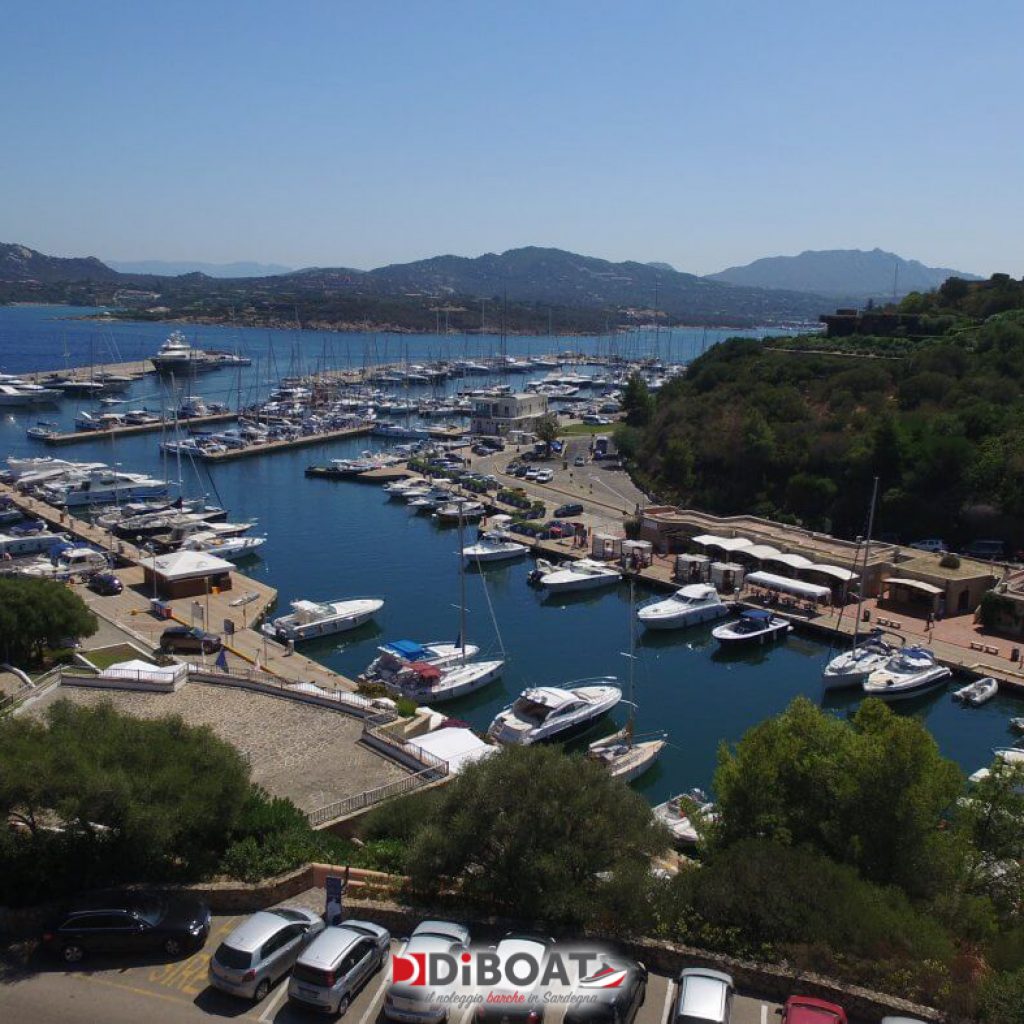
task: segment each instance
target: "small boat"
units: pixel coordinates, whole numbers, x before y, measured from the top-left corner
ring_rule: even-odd
[[[953,675],[950,669],[937,663],[934,654],[928,650],[916,647],[904,647],[890,658],[883,666],[871,672],[862,685],[865,696],[875,696],[885,700],[895,700],[908,699],[930,691],[944,684]]]
[[[291,602],[292,613],[264,624],[261,630],[268,636],[285,641],[289,640],[300,641],[351,630],[369,621],[383,606],[384,600],[365,598],[331,602],[317,602],[305,600]]]
[[[483,517],[486,512],[485,506],[481,503],[465,499],[458,499],[453,502],[439,507],[434,514],[437,519],[443,522],[467,521]]]
[[[823,687],[827,690],[853,686],[860,686],[875,669],[881,668],[895,652],[895,648],[881,637],[880,631],[876,631],[849,651],[840,654],[830,660],[822,674]]]
[[[998,681],[991,677],[983,677],[953,691],[952,698],[974,706],[979,706],[985,703],[997,695],[999,687]]]
[[[653,766],[667,742],[663,733],[646,740],[634,736],[632,732],[632,721],[627,726],[612,735],[593,742],[588,747],[587,754],[588,758],[602,764],[612,777],[627,783],[637,778]]]
[[[513,541],[508,533],[500,530],[487,531],[475,544],[467,546],[462,549],[463,556],[472,564],[510,560],[520,557],[528,551],[528,547],[521,543]]]
[[[182,546],[182,550],[192,550],[205,552],[226,559],[233,560],[255,555],[257,551],[266,541],[267,537],[245,536],[221,536],[212,531],[193,534]]]
[[[561,566],[555,565],[543,559],[538,559],[536,568],[529,576],[530,581],[552,593],[587,590],[617,584],[622,578],[622,573],[613,567],[591,559],[586,558]]]
[[[647,629],[678,629],[721,618],[729,614],[729,607],[722,601],[715,587],[705,584],[692,584],[683,587],[667,598],[646,603],[637,610],[637,620]]]
[[[614,677],[601,677],[569,684],[565,687],[538,687],[524,690],[514,703],[499,712],[488,728],[488,736],[500,744],[527,745],[565,735],[591,724],[618,704],[623,697]]]
[[[742,644],[760,644],[769,643],[785,637],[792,627],[786,619],[776,616],[766,610],[754,609],[741,612],[740,618],[716,627],[711,634],[720,644],[734,646]]]
[[[29,438],[36,440],[41,440],[45,441],[59,435],[58,423],[50,421],[38,421],[34,426],[27,428],[26,433]]]
[[[695,845],[701,836],[699,826],[705,822],[713,822],[718,818],[714,805],[702,790],[694,789],[687,793],[676,796],[654,807],[652,811],[656,819],[667,827],[676,845]]]
[[[1010,719],[1009,724],[1010,728],[1016,731],[1024,733],[1024,717],[1016,717]]]

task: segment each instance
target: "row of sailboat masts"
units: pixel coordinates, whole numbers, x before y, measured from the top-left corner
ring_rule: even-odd
[[[853,635],[853,649],[857,648],[859,640],[859,631],[862,614],[862,608],[869,563],[871,545],[879,482],[877,475],[873,481],[872,495],[869,511],[866,537],[864,543],[864,550],[860,578],[858,582],[856,614]],[[857,569],[857,559],[855,553],[854,568]]]

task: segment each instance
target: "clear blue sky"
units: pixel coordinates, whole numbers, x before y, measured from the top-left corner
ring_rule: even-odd
[[[693,0],[456,2],[452,0],[121,2],[6,3],[0,25],[0,241],[17,241],[54,254],[95,254],[112,259],[162,258],[369,267],[447,252],[468,256],[530,244],[557,246],[611,259],[661,260],[701,274],[766,255],[822,248],[883,247],[937,266],[1024,275],[1023,5],[1017,0],[846,0]]]

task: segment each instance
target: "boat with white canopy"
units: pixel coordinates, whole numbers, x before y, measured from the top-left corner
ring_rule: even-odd
[[[679,589],[668,598],[655,600],[642,605],[637,612],[637,619],[645,628],[658,630],[686,628],[697,624],[722,618],[729,614],[729,607],[722,600],[716,589],[708,584],[690,584]]]

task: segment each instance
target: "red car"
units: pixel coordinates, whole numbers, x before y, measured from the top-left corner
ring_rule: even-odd
[[[847,1024],[847,1017],[845,1011],[839,1006],[828,1001],[809,996],[795,995],[787,999],[782,1018],[783,1024]]]

